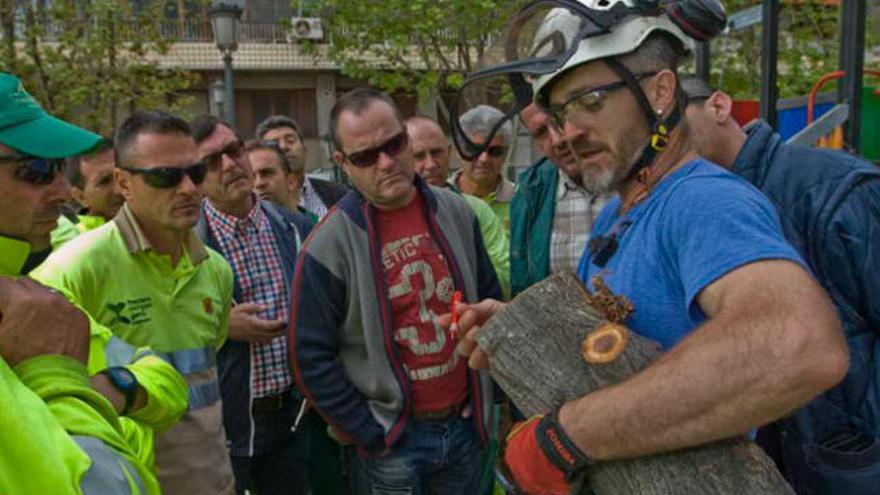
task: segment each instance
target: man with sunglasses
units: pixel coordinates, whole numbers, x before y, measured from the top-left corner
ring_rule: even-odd
[[[459,119],[461,128],[472,142],[485,145],[485,149],[472,160],[462,159],[462,168],[453,174],[450,180],[462,193],[474,195],[489,204],[503,223],[506,232],[509,232],[510,222],[510,206],[515,190],[514,184],[503,176],[505,169],[504,165],[512,138],[512,125],[506,121],[494,134],[490,143],[486,144],[486,139],[496,125],[504,119],[504,115],[496,108],[486,105],[480,105],[464,113]]]
[[[221,405],[215,356],[226,337],[232,290],[232,273],[224,258],[204,246],[191,230],[198,219],[207,167],[201,160],[188,125],[182,119],[160,111],[143,111],[132,114],[118,129],[115,137],[116,183],[126,202],[113,220],[106,225],[75,238],[53,254],[38,271],[40,276],[68,294],[102,325],[110,329],[118,340],[117,347],[149,346],[179,371],[189,385],[188,410],[178,424],[155,437],[155,455],[159,481],[165,494],[204,494],[233,493],[234,484],[221,417]]]
[[[102,138],[48,115],[24,90],[17,78],[0,73],[0,251],[0,394],[4,419],[0,423],[0,437],[4,455],[0,456],[0,493],[161,493],[150,464],[152,429],[142,427],[122,414],[154,427],[163,420],[173,423],[181,414],[186,402],[167,395],[186,391],[178,374],[160,359],[135,350],[123,357],[115,355],[103,330],[58,292],[50,291],[28,279],[10,279],[29,272],[34,260],[33,249],[47,246],[49,234],[59,213],[59,205],[68,198],[68,186],[62,172],[61,158],[88,152],[98,146]]]
[[[702,80],[692,78],[683,81],[682,86],[688,97],[686,116],[692,130],[696,149],[703,156],[741,176],[769,197],[779,212],[785,236],[804,258],[817,278],[832,298],[840,314],[852,357],[850,369],[844,381],[788,417],[759,430],[758,441],[775,459],[799,494],[814,493],[820,487],[830,493],[866,493],[875,491],[880,480],[880,457],[866,458],[866,462],[830,471],[806,460],[806,453],[820,446],[824,453],[823,463],[849,458],[880,444],[880,401],[878,397],[880,366],[875,350],[880,340],[880,311],[873,302],[880,296],[880,280],[875,269],[880,263],[880,170],[855,156],[838,151],[789,145],[765,122],[754,122],[744,129],[732,118],[732,97],[710,87]]]
[[[329,181],[308,177],[305,173],[308,152],[305,140],[299,125],[295,120],[286,116],[276,115],[269,117],[256,126],[255,135],[259,140],[276,143],[284,152],[287,157],[291,170],[291,177],[300,183],[299,205],[320,218],[324,216],[330,208],[348,192],[348,188],[341,184]]]
[[[262,494],[306,494],[309,489],[308,473],[309,437],[300,424],[306,408],[305,398],[294,387],[289,365],[286,327],[295,261],[301,245],[311,230],[311,222],[303,215],[276,207],[270,202],[260,200],[253,192],[253,175],[249,156],[240,138],[229,126],[213,116],[204,116],[193,120],[192,127],[199,153],[208,168],[205,184],[207,200],[202,203],[201,216],[195,231],[205,243],[222,254],[232,267],[235,278],[232,297],[236,303],[230,315],[229,339],[220,351],[217,361],[221,371],[221,391],[224,398],[224,426],[231,443],[230,453],[236,482],[236,493],[243,494],[247,489]]]
[[[416,116],[404,120],[415,160],[414,164],[416,173],[429,185],[442,188],[449,188],[454,191],[459,192],[449,181],[449,163],[451,147],[443,130],[435,120],[425,116]],[[505,298],[509,298],[509,243],[502,222],[488,204],[476,197],[468,194],[462,194],[476,216],[480,225],[482,237],[502,287],[502,292]]]
[[[299,259],[293,295],[290,331],[294,369],[297,381],[341,441],[355,445],[349,450],[356,495],[380,493],[383,487],[406,493],[478,494],[481,445],[486,442],[491,416],[491,382],[483,372],[470,372],[454,351],[454,335],[436,325],[435,316],[447,312],[458,294],[463,301],[475,301],[483,297],[501,297],[498,281],[482,242],[479,226],[472,211],[456,193],[426,185],[413,171],[414,158],[400,114],[393,100],[385,93],[361,87],[342,95],[331,110],[329,130],[335,147],[334,159],[350,177],[356,189],[343,198],[308,238]]]
[[[619,192],[597,218],[590,243],[580,263],[579,276],[586,285],[597,275],[617,294],[628,297],[635,309],[623,322],[630,330],[659,342],[666,352],[658,361],[624,381],[573,400],[517,426],[508,441],[504,462],[525,492],[566,495],[570,490],[567,481],[593,462],[653,455],[683,449],[738,435],[787,414],[843,379],[849,357],[834,308],[795,250],[784,239],[772,203],[742,179],[698,157],[691,146],[688,127],[679,120],[684,107],[676,71],[695,35],[706,41],[725,28],[723,7],[708,0],[692,0],[664,5],[626,0],[551,1],[525,8],[502,39],[503,46],[558,48],[557,56],[508,61],[504,66],[527,72],[535,102],[549,111],[555,126],[574,151],[568,160],[580,165],[584,185],[594,193]],[[486,365],[485,356],[473,339],[475,328],[502,303],[488,301],[463,311],[460,329],[469,333],[459,346],[474,366]],[[538,26],[527,34],[517,27],[524,25]],[[535,39],[510,39],[525,34]]]
[[[544,157],[523,172],[518,178],[517,190],[511,203],[511,289],[514,295],[554,273],[567,271],[575,272],[596,218],[611,196],[610,194],[593,194],[584,187],[579,163],[566,158],[573,152],[550,122],[550,116],[535,104],[531,104],[520,112],[520,118]]]

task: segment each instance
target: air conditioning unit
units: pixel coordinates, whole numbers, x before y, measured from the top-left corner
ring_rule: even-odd
[[[289,43],[294,43],[300,40],[315,40],[319,41],[324,38],[324,34],[321,19],[312,17],[291,17],[291,26],[287,38]]]

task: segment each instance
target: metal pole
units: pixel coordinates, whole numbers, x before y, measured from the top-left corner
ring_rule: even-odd
[[[224,65],[224,73],[226,97],[225,106],[227,115],[226,119],[229,125],[234,129],[235,127],[235,110],[234,93],[233,80],[232,61],[233,59],[231,51],[227,51],[224,55],[223,59]]]
[[[710,55],[710,42],[698,42],[696,45],[696,76],[709,84],[711,74]]]
[[[845,74],[838,86],[838,101],[849,105],[849,117],[844,126],[844,142],[846,148],[857,153],[860,147],[861,117],[861,97],[864,62],[866,0],[843,0],[841,7],[840,32],[841,45],[839,55],[839,67]]]
[[[760,115],[771,127],[776,128],[778,118],[776,107],[778,94],[777,81],[778,44],[779,22],[779,0],[762,0],[762,71],[761,84]]]

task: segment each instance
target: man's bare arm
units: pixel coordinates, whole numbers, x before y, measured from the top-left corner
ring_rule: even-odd
[[[847,351],[835,312],[824,292],[802,268],[788,261],[762,261],[738,268],[707,287],[697,299],[709,319],[691,335],[643,372],[618,385],[601,390],[566,404],[560,412],[560,419],[566,431],[583,451],[595,459],[625,458],[684,448],[739,434],[784,415],[834,385],[844,376],[847,366]],[[504,305],[493,301],[485,301],[463,309],[460,326],[466,335],[459,344],[459,351],[469,357],[471,367],[487,367],[488,361],[473,339],[482,324]],[[440,323],[448,324],[449,316],[444,314]]]
[[[752,263],[736,269],[705,288],[697,298],[708,320],[654,364],[625,382],[590,394],[563,406],[559,418],[565,430],[583,452],[597,460],[634,457],[689,447],[737,435],[778,418],[804,404],[842,379],[848,366],[847,348],[833,307],[822,289],[801,267],[789,261],[773,260]]]

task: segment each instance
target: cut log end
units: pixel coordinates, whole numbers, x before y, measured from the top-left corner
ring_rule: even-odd
[[[614,323],[604,323],[592,332],[588,333],[583,342],[582,349],[582,356],[585,361],[592,364],[599,364],[608,363],[615,360],[624,350],[628,341],[628,330],[624,326]]]

